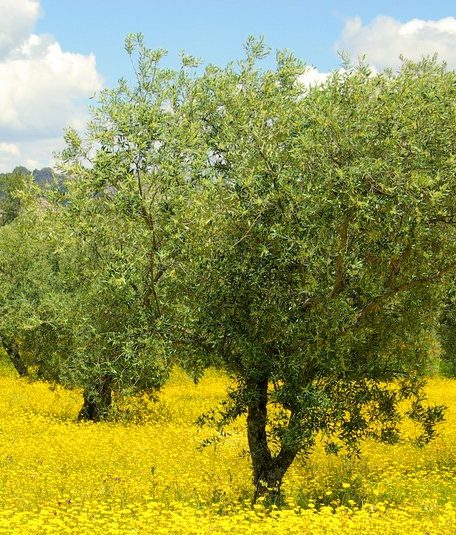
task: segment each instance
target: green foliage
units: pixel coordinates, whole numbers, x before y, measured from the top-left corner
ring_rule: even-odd
[[[0,174],[0,226],[11,223],[19,214],[21,209],[21,193],[30,181],[30,177],[26,175],[22,172],[21,168],[17,168],[11,173],[6,173]]]
[[[319,433],[325,435],[328,452],[357,451],[358,442],[367,436],[386,443],[397,442],[403,412],[422,427],[420,445],[432,438],[443,409],[426,405],[422,377],[429,363],[445,287],[456,267],[456,158],[456,75],[429,58],[417,64],[405,62],[398,73],[373,74],[365,64],[333,73],[322,86],[307,88],[299,80],[306,67],[287,52],[278,52],[274,70],[262,70],[257,63],[269,54],[262,39],[248,39],[245,59],[224,69],[209,65],[199,76],[190,71],[200,63],[186,54],[178,71],[160,67],[165,50],[149,51],[141,34],[128,35],[125,44],[137,78],[132,88],[122,79],[117,87],[102,92],[85,135],[69,129],[60,161],[67,183],[30,207],[0,233],[0,281],[1,336],[13,338],[17,348],[49,379],[85,388],[83,415],[99,409],[97,418],[107,416],[113,393],[129,393],[161,387],[175,358],[197,379],[206,367],[217,365],[235,380],[219,420],[220,426],[245,413],[257,497],[265,493],[278,500],[282,477],[298,453],[309,454]]]
[[[65,295],[56,276],[52,245],[48,240],[48,231],[44,214],[38,211],[34,213],[29,212],[15,219],[11,224],[0,228],[0,335],[2,344],[12,358],[16,368],[21,374],[26,375],[28,367],[33,366],[39,376],[48,376],[46,370],[54,370],[58,363],[58,351],[65,351],[69,343],[70,332],[67,326],[67,316],[65,312]]]
[[[192,175],[200,177],[187,208],[178,277],[181,285],[181,315],[178,324],[185,326],[189,347],[185,364],[199,374],[199,368],[216,363],[234,377],[238,386],[221,421],[247,412],[250,448],[257,485],[279,485],[283,473],[298,452],[309,452],[319,431],[328,436],[328,449],[337,450],[339,442],[352,449],[366,435],[388,443],[398,441],[402,400],[412,400],[414,408],[410,415],[423,426],[423,442],[432,437],[434,423],[442,418],[441,409],[427,407],[421,396],[420,376],[425,369],[431,343],[429,335],[438,319],[441,287],[455,266],[455,169],[455,75],[429,59],[417,64],[405,63],[397,75],[386,72],[374,76],[366,66],[332,74],[323,87],[303,88],[298,79],[303,66],[290,55],[282,55],[275,71],[261,71],[255,64],[265,53],[261,43],[247,44],[247,60],[222,70],[210,66],[197,82],[198,114],[208,157]]]
[[[1,282],[3,321],[2,337],[13,342],[12,347],[40,376],[66,385],[83,387],[85,400],[81,415],[96,419],[108,417],[112,393],[128,394],[160,387],[168,375],[170,362],[162,327],[164,313],[168,305],[167,282],[174,261],[165,247],[170,233],[174,210],[185,201],[183,190],[192,156],[193,132],[190,121],[179,109],[190,104],[187,96],[189,85],[188,67],[196,63],[190,57],[183,58],[183,68],[178,72],[157,68],[164,51],[150,51],[144,46],[142,36],[129,36],[125,42],[136,73],[136,84],[131,88],[122,80],[117,88],[102,92],[85,135],[70,129],[66,132],[66,146],[61,155],[61,169],[68,178],[64,187],[37,196],[35,203],[17,224],[0,237],[4,277]]]
[[[188,66],[195,64],[191,58],[183,57],[183,68],[178,72],[158,68],[165,51],[151,51],[146,48],[141,35],[131,35],[126,38],[126,47],[136,74],[136,84],[132,88],[122,79],[117,88],[102,92],[98,104],[92,111],[92,118],[84,137],[69,129],[66,135],[67,146],[61,155],[62,169],[67,177],[75,177],[67,181],[65,193],[55,195],[53,201],[61,219],[61,246],[56,249],[61,273],[72,296],[69,319],[77,342],[70,361],[66,359],[65,372],[72,382],[86,387],[85,399],[99,405],[104,396],[100,394],[106,384],[117,393],[128,394],[161,387],[168,374],[171,362],[164,333],[170,299],[169,291],[174,261],[167,244],[172,234],[174,213],[185,200],[186,183],[192,156],[193,131],[190,118],[181,110],[190,104]]]

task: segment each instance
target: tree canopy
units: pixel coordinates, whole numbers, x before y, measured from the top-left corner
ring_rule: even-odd
[[[282,477],[298,453],[309,454],[320,431],[324,435],[328,451],[337,451],[344,443],[353,448],[364,436],[391,443],[399,439],[400,401],[410,400],[409,416],[423,425],[423,442],[433,436],[433,425],[441,416],[441,409],[423,404],[421,377],[426,365],[439,308],[439,290],[455,266],[455,114],[455,74],[429,59],[417,64],[405,62],[400,72],[374,74],[365,65],[332,74],[323,85],[305,89],[298,81],[303,66],[290,55],[278,54],[276,70],[263,72],[256,63],[266,53],[260,42],[251,42],[245,61],[222,70],[210,67],[198,81],[200,123],[208,159],[196,174],[201,178],[189,204],[186,221],[191,221],[182,241],[183,260],[179,262],[182,303],[182,322],[199,351],[189,351],[186,362],[192,369],[216,363],[236,379],[229,403],[219,416],[221,424],[246,412],[248,437],[257,496],[272,488],[279,490]]]
[[[289,52],[278,52],[274,69],[261,68],[261,62],[269,53],[261,40],[248,39],[245,58],[224,68],[209,66],[202,70],[195,59],[184,55],[180,70],[161,68],[162,51],[149,51],[140,34],[126,39],[126,50],[133,60],[136,77],[133,87],[121,79],[117,88],[102,92],[85,136],[68,129],[60,162],[67,184],[0,233],[6,251],[16,232],[39,214],[44,233],[26,233],[42,263],[14,272],[19,246],[0,267],[9,274],[10,290],[3,283],[0,304],[12,323],[18,314],[9,302],[41,311],[34,329],[54,325],[47,347],[53,346],[60,365],[46,368],[54,371],[54,379],[85,387],[82,417],[105,417],[112,391],[134,391],[161,386],[172,364],[178,362],[197,378],[208,366],[217,366],[231,376],[234,384],[216,421],[219,427],[245,413],[256,498],[264,494],[279,500],[282,477],[298,454],[308,455],[321,435],[329,453],[347,447],[353,452],[364,437],[392,443],[399,439],[402,416],[407,415],[423,428],[417,440],[422,444],[434,436],[434,424],[442,418],[442,408],[427,405],[422,386],[446,285],[456,267],[456,120],[456,75],[432,59],[404,63],[399,71],[374,73],[364,64],[333,72],[323,84],[308,87],[301,82],[306,67]],[[11,291],[19,277],[24,281],[19,292]]]

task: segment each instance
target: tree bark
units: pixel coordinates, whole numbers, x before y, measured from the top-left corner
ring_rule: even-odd
[[[251,399],[248,405],[247,418],[247,431],[249,448],[252,462],[254,490],[253,504],[261,497],[265,497],[268,504],[280,505],[283,500],[281,489],[283,477],[299,451],[297,447],[291,448],[284,445],[276,456],[272,456],[268,443],[266,428],[267,420],[268,382],[267,376],[257,379],[248,381],[247,387]]]
[[[99,380],[89,387],[85,388],[83,394],[83,404],[78,416],[78,422],[83,420],[97,422],[107,419],[112,403],[112,382],[111,378],[107,376],[103,376]]]
[[[7,342],[4,340],[2,340],[1,343],[15,369],[20,377],[26,377],[29,375],[28,370],[15,344]]]

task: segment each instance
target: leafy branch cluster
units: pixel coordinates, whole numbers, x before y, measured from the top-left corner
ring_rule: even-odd
[[[59,162],[66,179],[64,186],[44,193],[22,186],[23,205],[5,205],[0,233],[0,334],[3,347],[24,374],[30,367],[41,377],[85,389],[81,418],[102,419],[108,416],[113,392],[126,394],[160,387],[176,362],[198,378],[208,366],[217,366],[232,377],[234,386],[219,417],[207,415],[220,427],[245,413],[256,498],[265,493],[278,498],[283,475],[299,453],[309,454],[320,432],[326,437],[328,451],[336,452],[345,444],[355,451],[361,439],[368,437],[390,443],[397,441],[405,403],[409,417],[422,425],[421,444],[432,438],[443,409],[426,404],[422,378],[436,345],[439,315],[456,266],[456,75],[431,58],[416,64],[405,61],[398,72],[373,73],[363,64],[334,72],[319,86],[304,87],[300,79],[306,67],[289,52],[277,52],[275,69],[262,69],[259,62],[270,54],[262,40],[248,39],[245,58],[224,68],[209,66],[202,70],[199,61],[184,54],[178,71],[161,67],[164,50],[149,51],[141,35],[129,35],[125,44],[137,77],[134,87],[122,79],[116,88],[102,91],[84,136],[69,128]]]

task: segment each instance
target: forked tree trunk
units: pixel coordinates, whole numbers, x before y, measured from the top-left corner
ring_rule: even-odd
[[[29,375],[28,370],[16,346],[12,343],[7,342],[4,340],[2,340],[2,345],[8,356],[10,360],[17,372],[20,377],[26,377]]]
[[[259,379],[250,380],[247,385],[251,399],[248,406],[247,419],[247,425],[248,441],[253,470],[254,493],[253,500],[254,504],[261,496],[265,497],[268,504],[280,505],[282,501],[281,487],[284,475],[297,455],[297,449],[283,446],[276,456],[272,455],[268,445],[266,428],[267,420],[268,382],[267,376]]]
[[[78,416],[79,421],[84,420],[98,422],[107,418],[112,404],[112,382],[111,378],[107,376],[103,376],[99,380],[89,387],[85,388],[83,394],[83,404]]]

